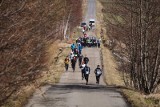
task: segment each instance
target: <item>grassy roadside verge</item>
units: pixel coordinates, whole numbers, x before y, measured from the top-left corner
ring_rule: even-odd
[[[124,84],[122,76],[122,74],[117,70],[118,66],[117,62],[112,53],[107,47],[102,46],[102,48],[103,62],[105,74],[105,83],[106,81],[107,85],[111,85],[121,87],[123,88],[119,88],[121,93],[122,93],[128,102],[134,107],[160,107],[160,94],[158,94],[144,95],[144,94],[137,91],[133,89],[127,89]],[[106,40],[107,42],[108,38],[105,32],[106,32],[105,27],[103,20],[103,14],[101,10],[104,8],[102,4],[98,1],[97,2],[97,15],[96,13],[98,21],[96,26],[97,30],[96,34],[97,34],[98,37],[102,36],[100,34],[102,28],[103,30],[103,35],[105,40]]]
[[[109,85],[119,85],[124,86],[123,81],[121,77],[121,76],[120,72],[117,71],[117,67],[118,67],[116,63],[116,61],[112,54],[112,52],[107,48],[102,45],[101,50],[102,50],[103,58],[103,62],[105,74],[105,78],[106,80],[105,82]],[[100,2],[98,0],[96,4],[97,4],[96,8],[97,6],[97,15],[96,13],[98,21],[96,27],[96,33],[99,38],[100,36],[101,29],[103,29],[103,35],[105,40],[109,39],[107,37],[106,35],[105,37],[105,31],[106,33],[105,27],[103,25],[103,15],[101,11],[102,7],[103,8]]]
[[[39,78],[35,81],[29,85],[28,86],[24,86],[23,88],[19,90],[19,92],[13,95],[2,107],[21,107],[25,105],[30,97],[31,97],[36,90],[41,90],[40,86],[43,86],[47,84],[54,84],[58,82],[60,77],[64,70],[64,65],[63,61],[66,55],[69,53],[70,49],[69,48],[68,49],[69,45],[65,43],[62,43],[64,42],[59,40],[50,45],[46,48],[46,54],[48,61],[47,59],[48,64],[47,62],[48,69],[46,71],[42,71],[42,72]],[[60,48],[64,49],[63,50],[60,54]],[[42,94],[43,96],[43,93]]]
[[[69,32],[70,37],[68,41],[65,42],[71,43],[70,44],[75,42],[78,37],[82,36],[82,28],[80,27],[81,21],[78,26],[71,30],[73,31]],[[87,2],[88,4],[87,0],[82,0],[82,22],[84,18],[85,20],[85,17],[87,9]]]

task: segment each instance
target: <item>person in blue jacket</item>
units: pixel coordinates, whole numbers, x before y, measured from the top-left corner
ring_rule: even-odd
[[[72,53],[76,47],[77,46],[73,43],[71,46],[71,47]]]
[[[82,48],[83,48],[81,44],[82,43],[78,43],[78,50],[80,55],[82,52]]]

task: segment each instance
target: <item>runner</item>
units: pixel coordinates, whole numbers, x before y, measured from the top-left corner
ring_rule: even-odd
[[[90,72],[90,66],[89,68],[86,64],[84,70],[84,76],[86,81],[86,85],[88,85],[88,81]]]
[[[71,50],[74,51],[74,50],[76,47],[77,46],[73,43],[71,46]]]
[[[82,64],[80,67],[82,76],[82,81],[84,78],[85,69],[84,69],[86,65],[85,65],[83,61]]]
[[[79,66],[81,66],[82,62],[83,56],[81,53],[79,56]]]
[[[64,61],[65,65],[65,70],[68,71],[69,63],[69,57],[67,55]]]
[[[72,60],[71,58],[71,65],[74,73],[75,69],[76,61],[77,60],[75,56],[74,56]]]
[[[89,59],[86,54],[85,57],[84,56],[83,60],[86,65],[87,63],[88,65]]]
[[[99,64],[98,66],[97,64],[97,67],[94,72],[96,76],[96,83],[99,84],[100,76],[102,75],[102,71]]]
[[[82,52],[82,47],[81,43],[76,44],[78,45],[78,50],[80,55]]]

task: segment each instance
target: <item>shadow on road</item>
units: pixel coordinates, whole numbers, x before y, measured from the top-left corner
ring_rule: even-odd
[[[107,92],[105,91],[109,92],[108,91],[112,92],[116,92],[114,91],[118,92],[115,88],[110,86],[108,87],[107,87],[103,85],[90,84],[86,85],[84,83],[80,83],[78,84],[69,84],[55,85],[50,87],[47,91],[47,92],[51,91],[55,90],[53,91],[59,90],[57,91],[62,91],[63,93],[64,89],[66,92],[68,90],[69,92],[69,90],[82,91],[95,92],[93,91],[100,92],[104,91]]]

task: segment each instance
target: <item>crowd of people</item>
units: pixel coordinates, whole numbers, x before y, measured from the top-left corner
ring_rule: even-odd
[[[79,37],[76,41],[76,43],[71,44],[71,53],[67,56],[66,57],[64,61],[65,65],[65,69],[67,72],[70,64],[74,73],[75,71],[75,69],[77,62],[80,69],[81,69],[82,79],[82,80],[84,79],[86,80],[86,84],[87,86],[90,72],[90,67],[88,65],[89,61],[89,57],[88,59],[87,55],[82,55],[82,52],[83,48],[88,47],[95,47],[100,48],[100,43],[101,41],[95,37],[89,37],[85,35],[87,34],[83,32],[84,36],[83,37]],[[101,70],[100,65],[97,65],[97,66],[94,72],[95,74],[96,79],[96,83],[99,84],[99,80],[101,75],[102,75],[102,68]],[[85,30],[84,28],[83,30]]]
[[[80,43],[82,46],[83,47],[96,47],[100,48],[100,44],[101,40],[96,38],[97,37],[91,37],[93,36],[87,37],[89,36],[85,36],[83,37],[79,37],[76,41],[76,43]],[[85,33],[85,35],[86,35],[86,34]]]

